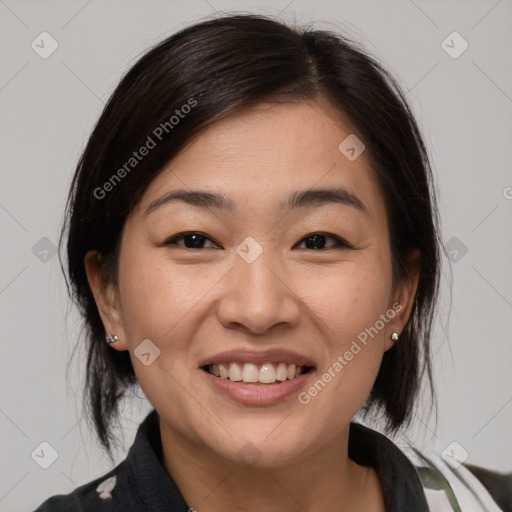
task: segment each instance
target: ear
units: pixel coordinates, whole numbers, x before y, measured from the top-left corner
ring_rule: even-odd
[[[385,352],[395,344],[391,338],[392,333],[395,332],[400,335],[405,327],[410,316],[414,304],[419,278],[421,266],[421,256],[419,250],[415,249],[409,254],[407,261],[407,273],[403,278],[401,282],[396,285],[392,294],[392,299],[388,307],[395,312],[395,316],[390,320],[386,327]]]
[[[85,256],[84,262],[87,278],[106,332],[106,334],[114,334],[118,336],[118,341],[112,344],[111,347],[119,351],[127,350],[126,336],[123,325],[117,286],[112,281],[107,278],[102,258],[98,251],[88,251]]]

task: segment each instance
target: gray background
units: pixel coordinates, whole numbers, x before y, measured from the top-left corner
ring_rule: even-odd
[[[443,240],[452,252],[453,290],[450,316],[449,273],[445,267],[442,301],[436,327],[434,346],[435,376],[439,400],[439,417],[436,430],[433,417],[419,414],[408,438],[421,443],[429,440],[440,453],[455,440],[468,452],[470,462],[501,470],[512,471],[510,433],[512,421],[511,323],[512,311],[512,66],[512,3],[508,1],[308,1],[241,2],[224,0],[150,1],[29,1],[0,0],[1,65],[0,70],[0,224],[2,243],[0,255],[1,384],[0,391],[0,511],[32,510],[51,494],[65,493],[111,469],[95,442],[80,407],[83,353],[79,351],[66,382],[66,366],[78,336],[79,318],[69,307],[64,281],[52,247],[57,241],[67,192],[77,158],[103,106],[123,72],[149,46],[178,29],[217,11],[238,10],[277,15],[300,23],[318,20],[317,26],[343,31],[360,41],[398,77],[421,124],[439,182]],[[124,425],[125,443],[117,458],[122,461],[139,422],[150,408],[144,400],[127,401]],[[51,56],[44,60],[30,46],[43,30],[49,32],[60,46]],[[469,48],[455,60],[446,53],[440,43],[455,30],[469,43]],[[30,455],[45,440],[58,452],[58,459],[47,469],[42,469]],[[457,51],[461,41],[450,43]]]

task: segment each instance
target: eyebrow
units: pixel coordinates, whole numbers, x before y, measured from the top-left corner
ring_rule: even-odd
[[[368,210],[360,199],[350,192],[343,188],[328,188],[326,189],[309,189],[292,193],[290,196],[280,203],[279,210],[284,210],[289,211],[295,209],[305,209],[332,203],[343,204],[354,208],[368,215]],[[236,204],[232,199],[228,198],[221,194],[198,190],[191,190],[179,189],[167,193],[152,202],[145,211],[144,216],[148,215],[159,207],[176,201],[203,208],[210,208],[215,210],[233,212],[236,208]]]

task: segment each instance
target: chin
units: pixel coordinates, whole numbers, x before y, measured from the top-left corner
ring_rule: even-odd
[[[231,437],[227,436],[221,441],[217,439],[206,443],[221,457],[235,463],[249,468],[266,469],[289,465],[294,459],[298,460],[302,457],[304,450],[308,451],[309,438],[293,438],[288,431],[284,440],[276,431],[270,435],[261,432],[272,432],[272,429],[259,429],[255,427],[248,431],[243,431],[243,435],[239,435]],[[272,426],[275,430],[276,423]],[[313,449],[312,445],[309,449]]]

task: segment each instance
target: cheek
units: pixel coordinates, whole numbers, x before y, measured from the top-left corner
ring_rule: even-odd
[[[146,338],[161,340],[167,339],[174,329],[178,330],[185,324],[182,320],[201,300],[212,286],[215,280],[213,275],[210,279],[207,273],[191,267],[171,268],[165,258],[151,251],[137,250],[130,251],[126,250],[127,257],[120,261],[119,277],[122,300],[123,319],[125,327],[132,342]]]
[[[153,251],[138,247],[130,251],[128,246],[124,258],[119,261],[119,283],[122,300],[123,322],[133,366],[140,386],[154,407],[163,410],[171,402],[178,408],[179,397],[185,398],[180,383],[187,382],[186,373],[188,369],[186,364],[190,338],[194,336],[194,327],[190,314],[212,286],[205,282],[204,274],[196,270],[171,268],[168,262]],[[158,354],[149,365],[138,359],[138,348],[143,341],[149,339],[158,349],[149,344],[151,356]]]
[[[342,348],[366,329],[374,325],[382,313],[386,311],[391,283],[386,274],[376,265],[354,264],[346,265],[341,271],[330,273],[328,277],[318,275],[316,279],[310,272],[304,273],[305,277],[301,278],[301,284],[303,300],[326,333],[326,338],[333,348]]]
[[[367,397],[376,378],[383,355],[386,330],[381,315],[386,315],[390,282],[384,273],[365,267],[353,265],[350,270],[331,274],[329,279],[325,281],[316,280],[320,284],[306,292],[307,298],[305,302],[311,307],[310,314],[319,328],[323,345],[323,366],[319,370],[319,377],[329,389],[324,392],[321,384],[317,386],[319,398],[318,404],[334,402],[345,405],[336,410],[345,418],[346,413],[355,414]],[[313,395],[317,392],[312,390]]]

